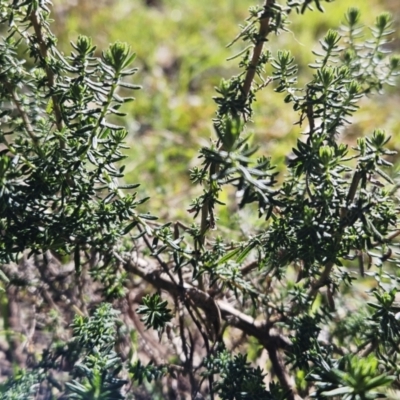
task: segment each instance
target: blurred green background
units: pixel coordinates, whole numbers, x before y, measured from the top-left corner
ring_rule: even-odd
[[[99,51],[115,40],[126,41],[138,55],[134,65],[140,68],[134,82],[143,85],[143,90],[136,92],[136,101],[126,106],[125,110],[128,114],[124,122],[130,133],[128,138],[131,149],[127,151],[126,181],[142,183],[139,192],[141,197],[150,196],[151,200],[146,207],[164,220],[179,219],[190,222],[191,216],[185,211],[200,189],[192,186],[189,180],[189,169],[200,162],[197,157],[198,149],[214,137],[212,119],[216,108],[212,98],[215,94],[214,88],[222,78],[228,78],[237,72],[237,59],[229,62],[225,59],[241,50],[241,42],[229,49],[225,46],[235,37],[248,14],[248,7],[262,2],[252,0],[54,0],[53,17],[56,21],[52,29],[58,35],[61,48],[66,53],[70,52],[70,41],[83,34],[93,37]],[[343,20],[343,16],[349,6],[361,8],[364,25],[372,24],[379,13],[388,10],[394,14],[396,31],[391,46],[397,52],[400,47],[400,13],[399,0],[337,0],[332,3],[324,3],[326,13],[308,12],[304,15],[293,14],[289,32],[276,37],[271,35],[268,45],[273,53],[282,48],[291,50],[300,68],[300,82],[305,84],[313,72],[306,65],[315,60],[311,50],[318,50],[318,42],[329,28],[337,28]],[[298,118],[290,106],[283,103],[281,96],[274,93],[272,85],[259,94],[255,107],[254,120],[248,130],[254,132],[253,143],[260,145],[260,153],[270,156],[283,177],[285,171],[285,161],[302,129],[293,124]],[[360,110],[342,134],[344,140],[352,145],[358,136],[370,134],[376,128],[383,128],[393,136],[391,147],[400,151],[400,118],[398,88],[386,88],[384,97],[375,95],[362,101]],[[223,224],[231,224],[228,207],[220,214]],[[222,193],[222,201],[226,200],[230,193]]]

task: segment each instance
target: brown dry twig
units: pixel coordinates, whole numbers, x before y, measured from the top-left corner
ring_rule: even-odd
[[[208,319],[216,329],[220,329],[221,324],[221,320],[251,336],[257,338],[263,346],[272,343],[279,349],[286,349],[290,347],[291,343],[289,339],[280,334],[272,333],[271,329],[276,321],[272,318],[260,321],[253,318],[238,310],[223,300],[214,300],[206,293],[187,283],[182,286],[172,282],[158,270],[156,266],[145,260],[135,256],[124,260],[124,265],[126,270],[131,273],[138,276],[158,289],[163,290],[173,296],[187,296],[196,307],[202,309],[206,314]]]

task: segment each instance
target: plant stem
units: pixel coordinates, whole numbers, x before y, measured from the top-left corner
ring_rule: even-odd
[[[44,39],[42,30],[42,26],[40,21],[36,10],[33,10],[29,17],[35,32],[39,46],[40,54],[42,58],[45,65],[45,68],[48,84],[51,91],[55,85],[55,75],[51,68],[49,67],[48,62],[48,48]],[[58,99],[58,96],[52,94],[51,98],[53,103],[53,109],[55,117],[55,122],[58,130],[62,132],[63,126],[62,115]],[[65,148],[65,143],[60,139],[59,143],[61,148]]]
[[[21,101],[18,95],[12,86],[7,82],[3,82],[3,83],[5,87],[11,95],[13,100],[13,102],[17,109],[23,121],[24,126],[29,136],[32,140],[35,145],[37,145],[39,140],[38,139],[38,138],[35,134],[29,118],[22,106]]]
[[[286,396],[287,400],[296,400],[296,395],[293,388],[289,381],[289,378],[283,365],[278,353],[278,349],[274,345],[273,343],[269,343],[266,347],[273,369],[283,389],[287,392]]]
[[[269,9],[273,4],[275,0],[265,0],[264,11],[259,20],[260,21],[260,25],[257,42],[254,48],[253,52],[252,59],[248,67],[242,89],[242,96],[246,100],[250,92],[251,86],[255,76],[257,65],[258,65],[265,41],[270,31],[270,14]]]

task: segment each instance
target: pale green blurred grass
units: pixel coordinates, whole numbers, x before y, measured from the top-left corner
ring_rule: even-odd
[[[137,101],[125,109],[128,113],[126,123],[130,132],[126,179],[130,182],[141,182],[140,196],[152,196],[149,205],[152,211],[167,220],[177,218],[191,221],[185,210],[199,189],[191,187],[188,169],[198,163],[197,150],[213,137],[212,120],[215,111],[214,88],[223,76],[227,78],[237,72],[236,59],[227,63],[226,58],[241,50],[240,44],[227,50],[226,45],[239,33],[239,26],[247,16],[247,8],[257,2],[249,0],[164,0],[161,7],[147,7],[144,1],[80,1],[72,7],[64,0],[55,0],[56,19],[60,21],[55,28],[60,35],[60,45],[68,53],[70,39],[74,40],[80,32],[92,36],[99,49],[103,49],[111,42],[118,40],[127,41],[137,54],[136,66],[141,68],[134,81],[144,86],[142,90],[135,93]],[[301,70],[300,80],[304,83],[312,74],[305,66],[314,60],[311,49],[318,50],[318,41],[329,28],[338,28],[350,4],[361,8],[364,24],[372,24],[377,14],[391,6],[395,12],[397,1],[361,0],[350,1],[339,0],[325,5],[326,13],[310,12],[303,16],[292,15],[291,32],[278,36],[271,36],[268,44],[273,52],[282,48],[291,49]],[[261,93],[254,107],[254,122],[248,129],[254,132],[253,143],[260,145],[260,153],[270,156],[284,175],[284,161],[300,134],[300,127],[292,125],[298,118],[289,105],[283,105],[282,96],[275,94],[271,85]],[[399,148],[400,118],[396,88],[383,98],[375,96],[363,102],[363,107],[346,130],[346,140],[353,143],[357,136],[371,133],[376,128],[384,128],[394,136],[392,148]],[[225,209],[221,208],[223,224],[227,224],[235,202],[230,193],[223,193],[221,198],[230,204]]]

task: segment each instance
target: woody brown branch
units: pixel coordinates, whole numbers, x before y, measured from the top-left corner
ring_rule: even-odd
[[[260,26],[259,30],[256,44],[254,48],[251,61],[248,66],[242,90],[242,94],[245,99],[248,97],[251,87],[262,52],[264,44],[268,35],[270,31],[270,18],[269,9],[274,2],[273,0],[266,0],[264,7],[264,11],[260,18]]]
[[[226,321],[229,325],[238,329],[251,336],[257,338],[264,347],[272,343],[277,349],[288,349],[291,345],[290,340],[283,335],[270,331],[273,327],[275,320],[271,318],[268,320],[257,321],[253,318],[236,309],[225,301],[212,299],[208,294],[187,283],[180,285],[174,283],[167,277],[158,270],[155,266],[143,259],[135,257],[131,259],[123,259],[124,266],[127,271],[138,276],[158,289],[164,290],[173,296],[187,296],[195,306],[203,310],[207,315],[208,320],[213,324],[215,329],[218,330],[221,323],[220,319]]]
[[[186,283],[182,285],[178,285],[172,282],[155,267],[145,260],[137,257],[125,260],[121,259],[127,271],[140,277],[157,288],[168,292],[170,295],[183,298],[189,297],[194,306],[200,308],[205,312],[208,319],[214,327],[217,337],[221,318],[229,325],[242,331],[247,335],[255,337],[268,352],[273,369],[278,378],[280,383],[287,393],[288,400],[296,400],[300,399],[293,388],[289,378],[279,354],[279,350],[286,350],[290,348],[291,344],[290,340],[280,333],[272,331],[274,321],[271,317],[269,320],[258,321],[236,309],[225,301],[221,300],[215,300],[206,293]]]

